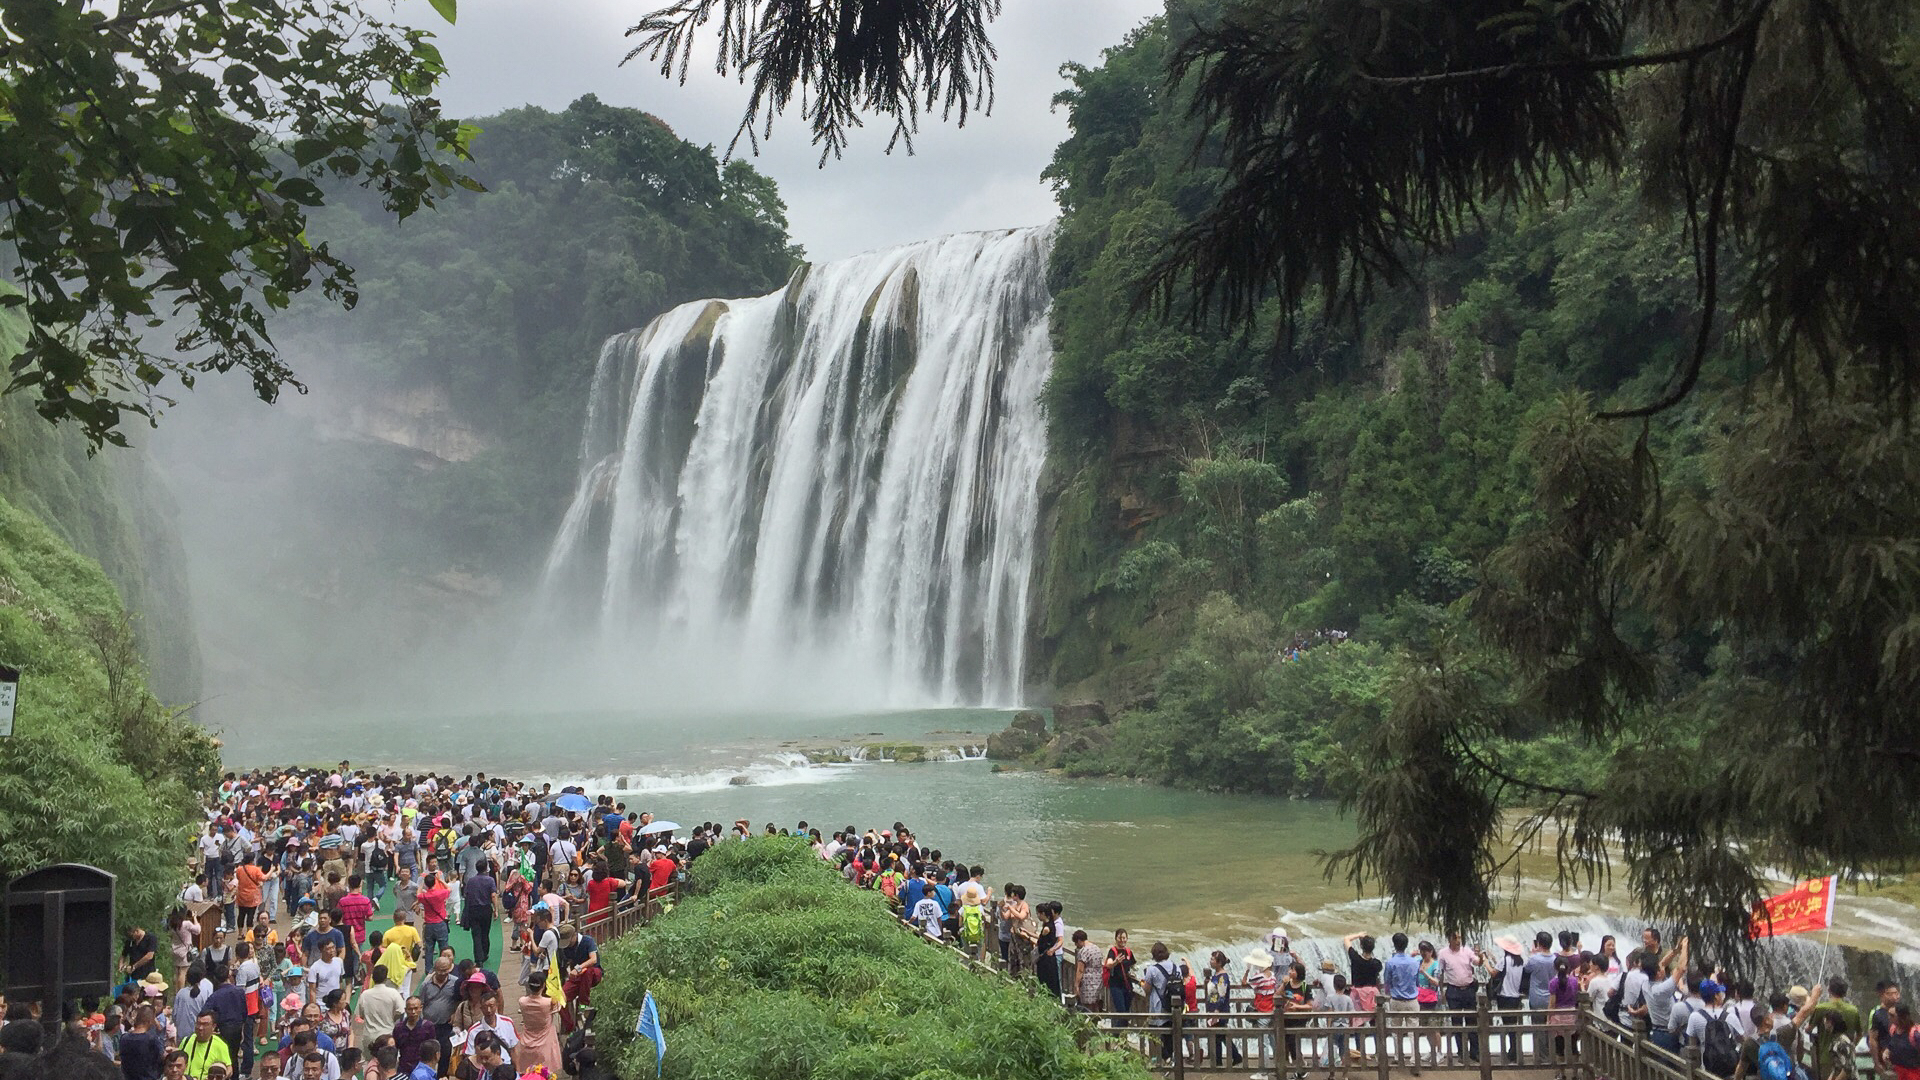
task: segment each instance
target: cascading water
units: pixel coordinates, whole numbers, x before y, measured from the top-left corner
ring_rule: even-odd
[[[832,685],[842,705],[1013,704],[1019,700],[1045,435],[1039,395],[1050,365],[1045,274],[1049,229],[956,235],[800,269],[784,288],[765,297],[688,303],[605,343],[592,381],[577,488],[545,565],[539,600],[546,627],[591,625],[593,638],[612,653],[724,675],[731,687],[810,691]]]

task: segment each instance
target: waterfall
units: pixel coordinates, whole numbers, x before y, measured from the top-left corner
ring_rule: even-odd
[[[691,302],[604,343],[591,384],[577,485],[544,567],[538,598],[544,627],[581,631],[611,656],[674,666],[695,663],[734,686],[806,691],[832,685],[841,697],[880,707],[934,704],[1014,704],[1019,702],[1045,436],[1040,396],[1050,363],[1045,272],[1050,229],[956,235],[799,269],[780,291],[753,299]]]

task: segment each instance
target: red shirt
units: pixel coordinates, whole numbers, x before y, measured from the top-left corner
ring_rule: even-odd
[[[652,861],[649,865],[649,869],[651,877],[650,888],[656,894],[664,890],[670,881],[673,873],[677,869],[677,865],[670,857],[662,856]]]
[[[450,889],[443,884],[437,887],[420,889],[416,895],[421,907],[423,923],[443,923],[447,921],[447,902],[450,895]]]
[[[348,927],[352,940],[357,943],[364,939],[366,925],[372,913],[372,902],[361,893],[348,893],[339,900],[338,905],[342,921]]]
[[[617,880],[610,877],[597,877],[587,883],[586,888],[589,897],[588,910],[589,914],[605,909],[610,906],[610,897]]]

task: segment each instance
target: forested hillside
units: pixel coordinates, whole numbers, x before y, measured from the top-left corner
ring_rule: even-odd
[[[1460,239],[1449,255],[1420,262],[1413,284],[1381,290],[1357,313],[1331,317],[1314,305],[1289,329],[1270,307],[1250,330],[1228,334],[1176,306],[1164,322],[1139,306],[1139,283],[1163,245],[1203,205],[1217,178],[1181,95],[1166,91],[1167,19],[1146,24],[1095,68],[1067,67],[1071,133],[1049,169],[1064,212],[1052,264],[1057,354],[1051,386],[1054,512],[1038,654],[1059,695],[1100,697],[1125,709],[1113,746],[1071,765],[1131,772],[1177,783],[1301,794],[1343,790],[1358,735],[1379,726],[1395,655],[1462,631],[1461,599],[1478,583],[1481,564],[1528,519],[1536,476],[1523,438],[1567,391],[1635,401],[1656,394],[1691,328],[1692,264],[1676,233],[1643,215],[1627,186],[1569,194],[1549,209],[1515,211]],[[1695,406],[1655,421],[1651,439],[1691,448],[1701,437]],[[1550,741],[1525,751],[1553,768],[1572,767]],[[1174,0],[1171,18],[1184,24],[1204,6]]]

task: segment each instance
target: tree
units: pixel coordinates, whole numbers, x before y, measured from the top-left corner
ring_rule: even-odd
[[[330,300],[351,308],[358,298],[351,267],[306,233],[309,210],[324,202],[317,180],[347,177],[375,192],[386,209],[404,218],[455,186],[478,186],[458,170],[473,130],[443,116],[432,92],[445,68],[428,32],[371,18],[355,0],[122,0],[111,16],[85,0],[4,0],[0,5],[0,229],[23,294],[0,297],[30,316],[31,338],[12,363],[9,389],[31,392],[43,417],[78,422],[93,444],[126,442],[120,425],[128,414],[156,420],[169,376],[190,388],[199,372],[243,369],[264,401],[299,383],[273,347],[265,317],[314,285]],[[451,21],[454,0],[434,0],[436,9]]]
[[[891,117],[896,123],[887,147],[910,146],[923,108],[963,125],[971,111],[992,108],[994,51],[984,28],[999,13],[1000,0],[679,0],[646,16],[626,33],[641,40],[623,62],[642,57],[660,63],[661,74],[685,80],[700,27],[718,21],[718,73],[738,72],[743,82],[752,72],[752,90],[746,113],[729,146],[729,154],[743,135],[757,151],[759,139],[797,95],[825,159],[843,153],[849,129],[860,126],[863,111]]]

